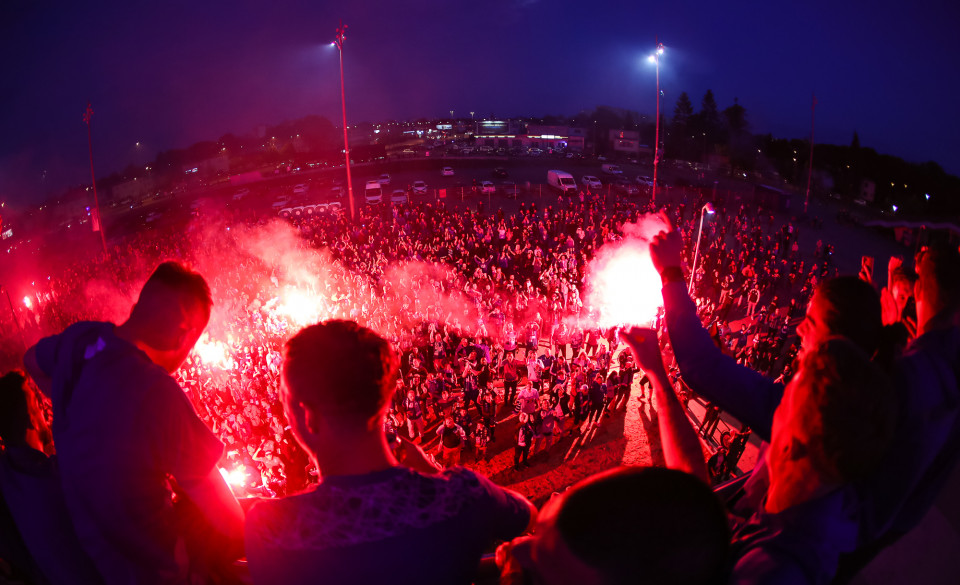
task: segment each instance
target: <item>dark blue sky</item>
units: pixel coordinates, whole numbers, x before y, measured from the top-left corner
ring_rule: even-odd
[[[2,0],[0,8],[0,199],[30,201],[89,180],[85,124],[81,118],[87,101],[93,102],[95,162],[100,175],[151,160],[158,150],[181,147],[230,132],[243,135],[257,126],[317,113],[339,121],[339,75],[336,49],[328,47],[340,18],[349,25],[344,55],[349,119],[353,122],[469,114],[500,116],[570,114],[602,104],[654,112],[654,68],[645,61],[658,36],[668,49],[660,66],[668,117],[680,92],[687,91],[697,108],[706,89],[712,89],[722,110],[739,97],[754,132],[792,138],[809,136],[811,92],[818,96],[816,142],[848,144],[855,129],[863,145],[916,162],[935,160],[951,173],[960,173],[960,110],[957,106],[960,64],[960,9],[955,2],[824,1],[664,2],[658,3],[556,0],[490,0],[483,2],[350,0],[345,2],[240,0],[69,3],[50,0]]]

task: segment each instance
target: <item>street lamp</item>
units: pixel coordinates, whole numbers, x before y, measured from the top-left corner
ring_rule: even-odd
[[[696,271],[702,228],[705,214],[715,214],[715,208],[711,202],[707,202],[702,208],[701,213],[701,219],[699,225],[698,234],[695,247],[695,252],[688,285],[688,292],[692,294],[694,277]]]
[[[653,182],[651,194],[651,203],[655,203],[657,184],[657,171],[659,159],[659,133],[660,111],[660,94],[661,96],[659,81],[659,60],[664,51],[664,45],[658,42],[656,50],[653,54],[649,56],[648,60],[656,65],[656,88],[657,92],[656,109],[655,141],[653,167]]]
[[[348,202],[350,209],[351,220],[355,219],[354,203],[354,199],[351,176],[349,148],[348,143],[348,131],[345,104],[345,96],[343,66],[343,45],[345,38],[345,31],[347,27],[340,20],[340,25],[337,30],[337,34],[333,43],[339,49],[341,90],[345,157],[348,193]]]

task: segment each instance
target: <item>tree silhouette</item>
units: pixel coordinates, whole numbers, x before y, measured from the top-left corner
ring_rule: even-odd
[[[720,141],[721,137],[722,127],[717,105],[712,90],[708,89],[704,95],[701,102],[701,108],[697,115],[697,129],[704,140],[705,147],[707,152]]]

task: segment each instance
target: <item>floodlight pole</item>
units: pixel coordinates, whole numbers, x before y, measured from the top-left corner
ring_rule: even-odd
[[[340,65],[341,95],[343,120],[344,142],[345,159],[347,179],[348,195],[348,202],[350,209],[351,220],[355,219],[355,209],[351,175],[350,160],[348,140],[348,131],[346,114],[343,66],[343,45],[345,38],[345,31],[347,27],[340,20],[340,25],[337,30],[337,34],[334,41],[339,51]]]
[[[103,249],[105,256],[107,253],[107,244],[106,244],[104,223],[99,204],[96,186],[92,152],[92,135],[90,125],[93,113],[91,104],[88,102],[83,118],[88,128],[88,147],[90,163],[92,185],[95,201],[95,210],[98,230],[100,234]]]
[[[653,183],[651,193],[651,203],[656,204],[657,176],[658,165],[660,156],[659,148],[660,102],[661,93],[659,79],[659,58],[663,51],[664,47],[662,43],[658,42],[656,50],[653,57],[656,67],[656,89],[657,93],[656,100],[656,110],[655,139],[653,169]]]

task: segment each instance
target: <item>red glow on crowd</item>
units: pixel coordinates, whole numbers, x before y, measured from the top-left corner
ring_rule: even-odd
[[[284,286],[278,296],[266,304],[276,317],[286,320],[298,328],[318,322],[327,318],[327,313],[324,309],[325,299],[319,295],[313,294],[300,288],[292,286]]]
[[[225,481],[236,491],[236,488],[243,488],[246,484],[249,474],[244,465],[240,465],[230,470],[220,468],[220,472]]]
[[[223,342],[210,340],[208,333],[203,333],[194,348],[194,355],[203,363],[209,366],[225,370],[233,369],[234,363],[231,356],[232,348]]]

